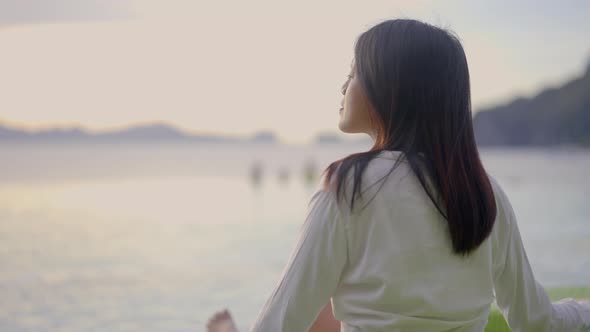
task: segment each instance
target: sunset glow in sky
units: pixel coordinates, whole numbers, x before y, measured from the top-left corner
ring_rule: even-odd
[[[260,130],[273,130],[286,142],[305,142],[319,132],[337,132],[340,88],[348,73],[355,38],[366,29],[382,20],[400,17],[415,18],[456,31],[462,41],[469,61],[474,108],[497,104],[519,95],[530,96],[546,86],[557,85],[582,73],[590,60],[590,45],[588,41],[590,1],[518,1],[475,2],[471,1],[293,1],[289,3],[265,0],[223,2],[126,0],[114,1],[57,0],[46,6],[44,1],[18,0],[0,2],[0,123],[31,128],[74,125],[97,130],[157,121],[163,121],[194,133],[249,135]]]

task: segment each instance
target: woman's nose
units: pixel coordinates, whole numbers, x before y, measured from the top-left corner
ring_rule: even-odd
[[[341,92],[344,96],[346,94],[346,90],[348,85],[348,81],[346,81],[341,88]]]

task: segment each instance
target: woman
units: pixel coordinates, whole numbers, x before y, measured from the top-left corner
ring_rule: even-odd
[[[355,46],[351,72],[342,89],[344,96],[339,125],[340,130],[347,133],[367,133],[375,142],[369,151],[353,154],[334,162],[325,170],[321,187],[310,198],[307,217],[280,281],[261,310],[251,332],[351,331],[484,331],[491,305],[495,299],[513,331],[577,331],[590,326],[590,302],[565,299],[552,304],[541,284],[536,282],[525,252],[515,216],[507,196],[495,180],[485,172],[479,157],[472,127],[469,74],[465,54],[457,37],[442,29],[415,20],[397,19],[382,22],[360,35]],[[226,312],[217,316],[211,323],[230,317]]]

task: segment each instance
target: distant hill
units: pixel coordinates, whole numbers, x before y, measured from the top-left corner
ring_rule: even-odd
[[[276,143],[278,140],[274,134],[266,131],[255,134],[251,137],[239,137],[204,135],[194,135],[186,133],[172,126],[161,123],[152,123],[152,124],[133,126],[128,128],[97,133],[92,133],[80,128],[53,128],[33,131],[7,127],[9,126],[0,125],[0,142],[20,142],[24,141],[35,142],[145,142],[162,141],[195,142],[236,143]]]
[[[475,114],[473,121],[476,140],[480,146],[526,146],[577,145],[590,147],[590,64],[584,74],[560,87],[546,89],[532,98],[519,98],[507,104],[481,110]],[[131,142],[174,141],[181,142],[248,143],[279,143],[278,139],[272,131],[261,131],[249,137],[237,137],[217,135],[196,135],[187,133],[165,123],[153,123],[144,125],[132,126],[124,129],[93,133],[80,128],[54,128],[33,131],[10,127],[0,124],[0,142],[18,142],[22,141],[45,142]],[[343,139],[334,133],[320,133],[313,139],[312,144],[328,144],[371,143],[368,136],[357,139]]]
[[[343,143],[343,139],[336,134],[334,133],[319,133],[321,134],[317,134],[313,140],[313,143],[318,144],[330,144]]]
[[[560,87],[546,89],[532,98],[519,98],[505,105],[482,110],[476,113],[474,117],[474,129],[478,145],[538,146],[557,145],[578,145],[590,147],[590,64],[584,74]]]
[[[312,144],[318,145],[333,144],[371,144],[372,142],[371,138],[367,135],[362,135],[359,137],[350,138],[348,137],[353,135],[345,135],[347,138],[341,137],[343,136],[333,132],[323,132],[316,135],[312,141]]]

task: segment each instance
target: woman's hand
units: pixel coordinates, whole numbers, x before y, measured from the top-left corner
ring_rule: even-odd
[[[213,316],[210,319],[207,324],[207,331],[210,332],[238,332],[238,331],[232,318],[231,315],[227,309],[218,312]]]
[[[314,322],[308,332],[341,332],[340,326],[340,322],[334,318],[332,310],[331,301],[329,301],[322,309]]]

